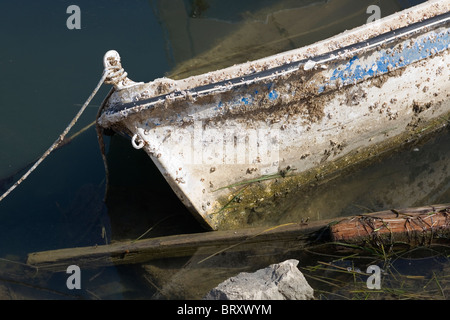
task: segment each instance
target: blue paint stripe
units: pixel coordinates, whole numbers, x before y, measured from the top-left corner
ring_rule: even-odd
[[[329,82],[319,88],[319,93],[323,92],[327,86],[334,86],[338,80],[342,85],[348,85],[375,76],[387,73],[390,70],[406,66],[410,64],[426,58],[450,48],[450,31],[446,30],[439,33],[432,33],[432,35],[427,35],[415,40],[411,46],[411,40],[406,40],[402,46],[402,50],[392,49],[383,49],[378,52],[379,57],[376,62],[368,65],[357,56],[352,57],[346,64],[335,65],[332,69],[334,69]]]

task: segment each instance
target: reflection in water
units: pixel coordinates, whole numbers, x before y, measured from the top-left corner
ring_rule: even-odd
[[[301,47],[332,36],[349,29],[365,24],[368,17],[366,10],[369,5],[374,4],[383,8],[382,15],[386,16],[401,9],[397,1],[387,0],[369,1],[339,0],[301,0],[235,1],[231,7],[226,1],[188,1],[178,0],[170,1],[158,0],[155,5],[155,9],[165,31],[167,46],[174,68],[168,73],[169,77],[178,79],[226,67],[231,65],[261,58],[285,51]]]

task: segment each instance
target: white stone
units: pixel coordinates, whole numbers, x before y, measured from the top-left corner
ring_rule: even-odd
[[[209,292],[204,299],[209,300],[309,300],[314,299],[314,291],[307,282],[304,276],[297,268],[299,261],[292,259],[281,263],[271,265],[264,269],[259,270],[253,273],[249,273],[243,272],[223,282]]]

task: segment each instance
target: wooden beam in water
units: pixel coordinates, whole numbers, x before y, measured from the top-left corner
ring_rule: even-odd
[[[450,233],[450,208],[447,204],[438,206],[418,208],[398,211],[394,210],[381,212],[374,215],[366,215],[344,219],[334,225],[330,226],[330,232],[333,241],[363,245],[366,243],[371,243],[375,245],[378,243],[406,243],[413,246],[424,245],[444,239],[449,239]]]
[[[313,233],[323,227],[324,223],[301,224],[291,223],[270,228],[256,228],[237,230],[219,231],[191,234],[176,235],[132,241],[122,241],[106,245],[62,249],[32,253],[28,254],[27,264],[43,269],[50,269],[56,271],[65,271],[69,265],[75,264],[82,268],[92,268],[104,266],[142,263],[157,259],[188,256],[193,254],[201,247],[203,252],[213,253],[228,248],[238,250],[245,245],[268,241],[280,241],[298,238],[309,238],[309,234]]]
[[[371,243],[375,245],[380,242],[389,243],[401,240],[412,245],[420,245],[433,242],[439,238],[448,237],[450,230],[450,204],[439,205],[399,210],[391,210],[349,217],[303,223],[291,223],[269,228],[256,228],[177,235],[133,241],[123,241],[105,245],[63,249],[31,253],[28,255],[27,264],[44,270],[65,271],[69,265],[75,264],[82,268],[93,268],[105,266],[144,263],[156,259],[188,256],[193,255],[200,247],[203,254],[207,253],[214,254],[229,250],[245,250],[250,245],[257,243],[281,241],[294,241],[297,248],[321,241],[325,242],[330,241],[346,243]]]

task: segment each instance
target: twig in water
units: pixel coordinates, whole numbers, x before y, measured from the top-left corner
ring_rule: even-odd
[[[252,239],[267,232],[274,230],[278,228],[294,224],[295,223],[289,223],[281,225],[266,229],[244,240],[240,242],[223,249],[218,251],[203,259],[198,262],[198,264],[200,264],[209,259],[221,253],[240,245],[251,239]]]
[[[164,218],[159,221],[154,225],[151,227],[140,236],[131,242],[133,243],[141,239],[157,226],[164,221],[176,215],[171,215],[169,216],[168,216]]]

